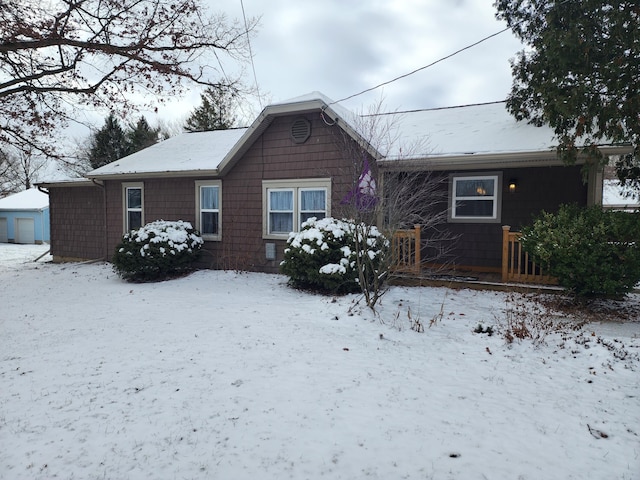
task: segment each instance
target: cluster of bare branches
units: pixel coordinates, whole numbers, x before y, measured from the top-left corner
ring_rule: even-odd
[[[38,179],[39,175],[44,169],[46,165],[45,159],[41,157],[34,157],[27,152],[9,153],[0,150],[0,198],[10,194],[31,188]]]
[[[398,146],[402,142],[397,125],[402,113],[382,114],[382,99],[365,114],[352,116],[349,121],[355,126],[355,132],[340,131],[336,140],[345,157],[352,160],[351,171],[345,172],[346,178],[352,179],[352,189],[350,195],[343,201],[338,214],[343,217],[353,219],[358,231],[356,237],[366,239],[370,237],[370,229],[378,228],[390,241],[399,230],[410,229],[419,224],[426,236],[418,247],[422,253],[421,265],[443,264],[455,241],[454,236],[444,227],[447,220],[447,200],[446,177],[430,171],[412,171],[405,168],[380,167],[376,161],[389,156],[391,149],[402,152],[397,165],[417,154],[424,155],[429,146],[422,143]],[[359,280],[367,305],[372,309],[386,290],[387,279],[394,273],[395,260],[390,244],[383,262],[373,261],[364,254],[371,247],[363,243],[355,246],[362,251],[357,253]]]
[[[181,93],[188,84],[239,89],[242,68],[249,56],[248,40],[257,23],[257,19],[249,19],[247,23],[231,22],[223,15],[208,15],[200,0],[53,0],[46,2],[31,0],[0,2],[0,150],[8,147],[52,157],[56,154],[56,131],[73,119],[75,109],[84,107],[114,109],[124,112],[141,108],[153,109],[160,102]]]

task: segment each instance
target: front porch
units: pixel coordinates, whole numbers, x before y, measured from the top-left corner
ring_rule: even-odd
[[[419,224],[412,229],[399,230],[392,236],[392,253],[394,260],[392,268],[393,283],[411,285],[431,285],[500,290],[511,290],[515,289],[559,292],[564,290],[557,285],[557,280],[549,275],[523,251],[520,241],[521,232],[512,232],[510,226],[502,226],[502,267],[493,269],[468,267],[453,265],[428,265],[421,261],[422,232]]]

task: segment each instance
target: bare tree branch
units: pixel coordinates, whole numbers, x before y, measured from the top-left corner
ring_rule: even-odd
[[[39,177],[39,173],[43,170],[46,165],[46,161],[44,157],[40,156],[36,156],[20,151],[14,154],[4,151],[0,153],[0,197],[7,194],[21,191],[26,189],[30,189]]]
[[[446,177],[430,171],[383,171],[377,166],[376,161],[387,156],[392,147],[396,147],[401,143],[400,133],[396,124],[401,114],[382,115],[382,100],[371,107],[367,114],[355,116],[351,119],[359,136],[355,139],[340,128],[336,140],[345,157],[352,159],[351,171],[344,174],[352,180],[352,194],[345,198],[337,214],[345,218],[353,219],[356,226],[356,238],[368,239],[374,224],[390,241],[398,231],[419,225],[424,235],[418,247],[422,254],[421,267],[444,265],[456,239],[445,227],[447,219],[447,202]],[[369,247],[364,243],[356,244],[356,253],[359,282],[367,305],[373,309],[386,290],[386,282],[393,273],[393,251],[388,251],[384,262],[371,259],[365,254]],[[395,149],[402,152],[401,158],[410,158],[417,152],[424,153],[428,147],[420,142],[413,145],[405,144]]]
[[[121,112],[150,107],[182,93],[188,84],[218,87],[222,85],[242,91],[240,80],[243,66],[249,57],[248,38],[256,29],[257,19],[250,19],[247,24],[229,21],[223,14],[209,15],[201,0],[52,0],[43,4],[35,0],[17,0],[0,4],[0,143],[22,149],[28,148],[50,155],[58,154],[53,136],[66,122],[76,108],[99,108],[112,109],[116,104]]]

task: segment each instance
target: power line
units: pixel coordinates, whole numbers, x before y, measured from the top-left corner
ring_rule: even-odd
[[[249,50],[250,58],[256,91],[261,110],[263,107],[258,84],[257,79],[251,44],[250,36],[248,31],[248,27],[243,0],[240,0],[243,17],[245,29],[245,33],[247,37],[248,46]]]
[[[421,71],[433,66],[458,54],[490,39],[511,29],[509,27],[504,28],[504,29],[490,35],[472,44],[466,46],[427,65],[421,67],[410,72],[399,76],[392,79],[369,88],[357,93],[335,101],[331,104],[339,103],[361,95],[374,90]]]
[[[520,24],[525,22],[525,18],[511,25],[480,40],[456,51],[429,64],[375,86],[333,102],[331,104],[339,103],[361,95],[409,76],[435,65],[458,54],[505,32]],[[563,0],[555,6],[559,7],[569,2],[571,0]],[[535,13],[539,13],[545,5],[543,2],[536,10]]]
[[[412,113],[433,111],[448,110],[470,107],[499,104],[502,103],[506,103],[506,100],[497,100],[495,101],[481,102],[441,107],[423,108],[407,110],[403,110],[390,112],[383,112],[367,114],[362,115],[362,117],[391,116],[394,115]]]

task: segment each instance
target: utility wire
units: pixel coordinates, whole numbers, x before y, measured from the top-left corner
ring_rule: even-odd
[[[250,57],[250,61],[251,63],[256,91],[261,110],[263,107],[262,102],[260,94],[259,85],[258,85],[256,73],[251,44],[250,37],[248,30],[247,22],[243,0],[240,0],[242,11],[245,28],[245,32],[247,39]]]
[[[477,45],[505,32],[520,24],[525,22],[525,18],[517,22],[476,42],[458,50],[429,64],[397,77],[357,93],[333,102],[331,104],[339,103],[361,95],[409,76],[435,65]],[[571,0],[563,0],[555,6],[559,7],[569,2]],[[541,11],[545,4],[543,3],[537,8],[535,14]]]
[[[361,115],[363,117],[391,116],[399,114],[402,114],[431,111],[448,110],[469,107],[480,106],[498,104],[502,103],[506,103],[506,100],[498,100],[494,101],[482,102],[440,107],[422,108],[415,109],[395,111],[389,112],[385,112],[373,113]]]
[[[509,26],[476,42],[458,50],[427,65],[423,66],[408,73],[404,74],[382,83],[336,101],[332,102],[332,104],[339,103],[361,95],[374,90],[421,71],[433,66],[456,55],[496,36],[501,34],[510,29]]]

